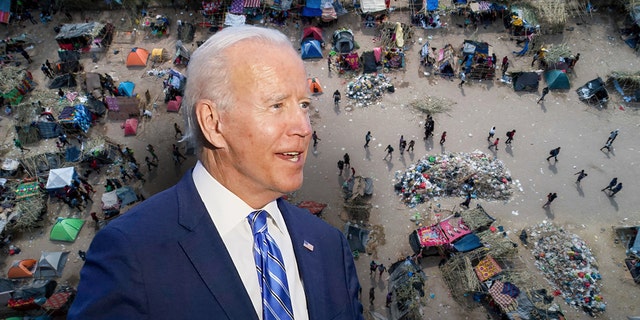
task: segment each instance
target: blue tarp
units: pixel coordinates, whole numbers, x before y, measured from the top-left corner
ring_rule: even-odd
[[[323,58],[321,45],[319,41],[312,39],[306,39],[302,42],[301,47],[301,55],[302,59],[304,59]]]
[[[46,139],[55,138],[59,136],[62,131],[61,127],[56,123],[54,122],[49,122],[41,121],[36,123],[36,125],[39,131],[40,136],[42,139]]]
[[[437,10],[439,5],[439,1],[437,0],[426,0],[426,3],[427,11],[433,11]]]
[[[121,202],[121,205],[124,206],[135,202],[139,200],[138,199],[135,193],[131,187],[127,186],[124,186],[121,188],[116,189],[116,193]]]
[[[454,243],[453,245],[456,250],[460,252],[467,252],[473,250],[482,246],[481,242],[479,237],[473,233],[464,236]]]
[[[302,11],[302,16],[311,17],[318,17],[322,15],[321,2],[321,0],[307,0],[305,6]]]
[[[81,151],[75,146],[71,146],[66,149],[65,156],[65,161],[70,162],[76,162],[80,160],[81,155]]]
[[[92,122],[92,116],[90,111],[83,105],[78,105],[74,107],[65,107],[59,116],[60,123],[73,123],[75,127],[80,128],[84,133],[88,132]]]
[[[133,82],[127,81],[123,81],[125,82],[121,82],[118,87],[118,91],[124,96],[128,96],[129,97],[133,96],[135,85]]]

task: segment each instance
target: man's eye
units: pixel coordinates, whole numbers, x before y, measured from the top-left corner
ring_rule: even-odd
[[[271,106],[271,107],[275,109],[279,109],[283,107],[283,104],[282,103],[278,103]]]
[[[310,103],[308,102],[302,102],[301,104],[300,102],[300,107],[304,109],[306,109],[310,107]]]

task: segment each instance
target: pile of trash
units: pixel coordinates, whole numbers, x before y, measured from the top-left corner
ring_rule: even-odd
[[[489,200],[509,200],[512,194],[512,185],[522,189],[518,180],[512,181],[510,174],[505,168],[501,161],[480,151],[477,150],[471,153],[450,153],[446,155],[427,155],[404,171],[396,171],[394,188],[397,194],[401,195],[403,203],[412,208],[430,198],[445,196],[465,196],[469,192],[472,198],[481,198]]]
[[[368,106],[370,105],[382,97],[383,93],[387,91],[394,92],[394,87],[391,83],[390,79],[383,74],[377,73],[379,74],[364,74],[360,76],[348,83],[347,92],[347,97],[357,101],[356,105],[360,107]]]
[[[566,303],[576,308],[580,308],[592,316],[605,311],[606,305],[600,291],[600,284],[601,276],[598,270],[595,259],[585,241],[576,235],[570,233],[544,220],[541,224],[528,229],[530,241],[533,245],[532,253],[536,259],[535,264],[544,274],[555,290],[554,295],[561,295]]]

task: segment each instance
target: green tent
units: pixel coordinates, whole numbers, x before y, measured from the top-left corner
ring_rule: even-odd
[[[50,240],[62,241],[73,242],[77,237],[85,221],[81,219],[73,218],[58,218],[55,224],[52,228],[50,234]]]
[[[570,87],[569,79],[566,73],[560,70],[550,70],[545,73],[544,76],[546,82],[549,89],[569,89]]]

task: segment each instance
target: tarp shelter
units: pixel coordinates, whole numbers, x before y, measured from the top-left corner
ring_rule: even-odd
[[[33,277],[33,272],[35,271],[37,263],[36,259],[23,259],[25,260],[14,261],[8,271],[7,277],[11,279],[26,278]]]
[[[126,66],[129,67],[145,67],[149,56],[149,52],[145,49],[137,47],[134,47],[129,53],[126,62]]]
[[[374,52],[372,51],[365,51],[367,52],[363,52],[362,56],[363,66],[363,73],[373,73],[377,72],[377,64]]]
[[[569,79],[566,73],[560,70],[550,70],[544,73],[544,77],[546,82],[549,89],[570,89],[570,84]]]
[[[118,86],[118,90],[121,95],[129,97],[132,97],[135,88],[135,84],[133,82],[127,81],[122,81]]]
[[[308,78],[308,83],[310,92],[315,95],[315,94],[319,94],[323,93],[322,87],[317,78]]]
[[[135,202],[139,200],[133,189],[129,186],[124,186],[115,190],[117,195],[120,200],[122,206],[126,206],[127,205]]]
[[[355,43],[354,36],[352,31],[347,29],[342,29],[340,30],[336,30],[333,35],[333,50],[339,53],[349,53],[355,49]]]
[[[86,102],[86,108],[93,114],[100,117],[104,115],[106,112],[106,107],[104,103],[100,100],[99,100],[92,96],[88,96],[88,98]]]
[[[41,139],[49,139],[54,138],[58,136],[62,133],[62,130],[58,123],[54,122],[44,121],[37,121],[36,124]]]
[[[302,41],[301,46],[301,55],[302,59],[304,59],[323,58],[322,49],[321,43],[317,40],[311,39],[306,39]]]
[[[75,241],[82,227],[85,222],[83,219],[71,218],[58,218],[56,222],[52,228],[50,232],[50,240],[71,242]]]
[[[72,73],[67,73],[58,76],[52,80],[52,82],[48,85],[49,89],[57,89],[65,87],[76,87],[77,83],[75,77]]]
[[[138,123],[138,119],[134,118],[130,118],[125,121],[124,126],[124,135],[127,136],[135,136],[137,132]]]
[[[354,251],[362,252],[362,253],[366,252],[366,245],[368,241],[369,237],[370,231],[360,227],[356,225],[350,224],[348,223],[345,227],[345,232],[344,232],[347,236],[348,242],[351,250]]]
[[[531,91],[533,92],[538,90],[539,82],[539,77],[537,73],[533,72],[521,72],[517,73],[512,73],[512,77],[513,85],[515,91]]]
[[[51,169],[49,172],[49,176],[45,188],[48,190],[54,190],[61,189],[67,186],[71,185],[76,176],[75,167],[64,167],[66,168]]]
[[[373,13],[382,11],[386,10],[385,0],[360,0],[360,4],[362,12],[363,13]]]
[[[34,277],[38,279],[45,279],[61,277],[68,258],[69,252],[42,252],[40,259],[39,259],[37,267],[34,273]]]
[[[175,96],[176,100],[172,100],[168,102],[167,107],[167,112],[179,112],[181,105],[182,97],[180,96]]]
[[[88,50],[96,39],[105,38],[112,38],[108,33],[110,28],[103,24],[98,22],[88,22],[90,23],[67,24],[63,25],[60,29],[60,31],[55,38],[60,48],[66,50]]]
[[[102,209],[104,210],[115,209],[119,210],[120,208],[120,201],[117,194],[115,190],[113,191],[103,193],[101,200],[102,204]]]
[[[302,9],[301,15],[305,17],[319,17],[322,15],[322,11],[321,6],[322,0],[306,0],[305,5]]]
[[[309,26],[305,28],[304,28],[301,40],[309,39],[313,39],[322,42],[324,42],[323,34],[321,29],[317,27]]]
[[[80,149],[76,146],[70,146],[65,149],[65,161],[68,162],[77,162],[81,160],[82,153]]]
[[[466,252],[482,247],[482,244],[480,239],[476,234],[472,233],[466,235],[458,240],[453,245],[456,251],[461,252]]]
[[[93,120],[91,113],[84,105],[78,105],[74,106],[68,106],[63,109],[60,114],[58,118],[59,122],[65,130],[73,131],[80,130],[86,133],[89,129]]]
[[[605,82],[599,77],[588,82],[584,85],[577,89],[576,91],[580,99],[588,102],[605,103],[607,102],[609,97],[608,92],[605,86]]]

